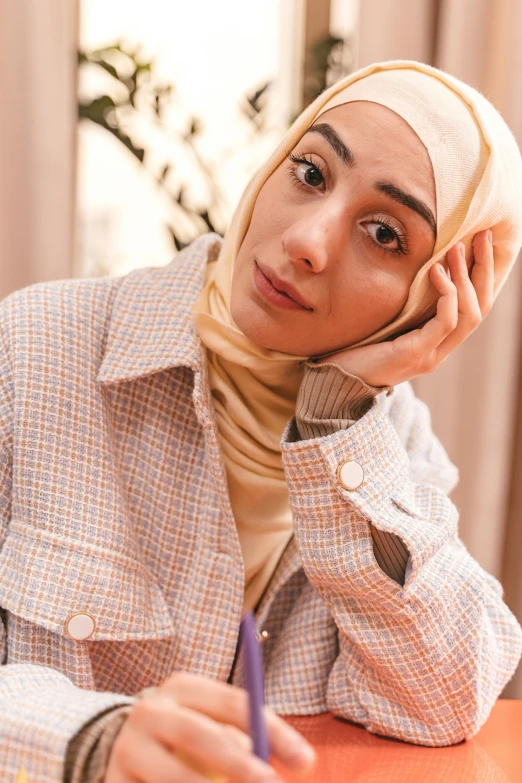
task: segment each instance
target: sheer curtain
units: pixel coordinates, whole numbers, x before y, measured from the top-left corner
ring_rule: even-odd
[[[412,381],[415,391],[431,408],[433,428],[460,471],[460,482],[451,496],[460,513],[460,535],[473,557],[503,584],[505,602],[522,622],[522,584],[519,561],[522,550],[522,380],[521,372],[522,271],[520,258],[485,321],[435,372]],[[364,0],[360,6],[357,68],[382,59],[416,59],[445,70],[480,90],[498,109],[514,133],[522,149],[522,0],[394,0]],[[517,672],[502,694],[502,698],[522,698],[522,669],[519,665]]]
[[[0,124],[0,299],[15,290],[35,282],[71,277],[73,267],[73,255],[76,125],[77,1],[73,0],[3,0],[0,4],[0,94],[2,98],[2,118]]]

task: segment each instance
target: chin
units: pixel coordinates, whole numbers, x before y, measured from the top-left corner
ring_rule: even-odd
[[[254,306],[236,305],[232,299],[230,309],[231,315],[234,322],[244,335],[255,343],[266,348],[272,348],[271,344],[276,336],[274,333],[276,327],[268,315]]]
[[[286,345],[280,334],[275,334],[274,324],[268,325],[251,317],[242,317],[239,313],[237,317],[232,313],[233,320],[238,327],[246,337],[260,347],[271,350],[290,353],[301,353],[296,351]]]
[[[281,350],[278,344],[278,340],[271,332],[272,330],[264,328],[263,325],[254,323],[250,320],[245,323],[235,321],[245,336],[257,345],[264,348],[272,350]]]

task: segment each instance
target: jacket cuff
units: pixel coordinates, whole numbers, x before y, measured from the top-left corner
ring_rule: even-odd
[[[82,729],[69,744],[65,765],[65,783],[103,783],[114,743],[126,720],[131,710],[133,705],[124,705],[113,709],[97,717]],[[158,689],[154,687],[148,687],[136,694],[136,700],[141,700]]]
[[[103,783],[113,745],[120,731],[132,708],[132,705],[125,705],[113,709],[99,716],[85,726],[73,739],[69,744],[65,764],[65,775],[64,779],[66,783]]]
[[[301,439],[308,439],[328,435],[340,429],[346,429],[365,415],[372,406],[377,395],[384,391],[389,395],[393,393],[394,387],[390,386],[376,387],[369,385],[361,378],[345,370],[335,363],[326,363],[318,364],[308,359],[304,365],[304,375],[300,386],[296,403],[296,424]]]
[[[305,570],[310,580],[318,586],[325,585],[330,590],[361,591],[383,601],[392,610],[398,609],[397,598],[402,598],[415,586],[420,570],[442,546],[457,534],[458,513],[450,500],[435,488],[422,484],[422,493],[433,493],[437,511],[429,519],[418,505],[416,486],[409,478],[409,460],[398,433],[379,405],[375,405],[364,417],[349,428],[322,438],[299,440],[294,416],[287,424],[280,440],[282,458],[292,511],[296,538]],[[370,525],[383,532],[393,534],[401,539],[411,559],[403,592],[397,583],[385,577],[375,558]],[[358,479],[349,489],[351,474]]]
[[[69,743],[86,724],[114,707],[133,704],[135,699],[127,695],[83,689],[73,684],[62,672],[42,665],[14,663],[4,667],[0,681],[0,704],[2,715],[2,730],[0,734],[0,756],[3,762],[2,769],[17,765],[17,770],[23,768],[29,781],[64,781],[65,760]]]

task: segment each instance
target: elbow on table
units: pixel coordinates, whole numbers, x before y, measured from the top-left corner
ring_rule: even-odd
[[[329,700],[327,705],[330,712],[338,717],[354,721],[371,733],[376,735],[426,747],[444,747],[458,744],[475,736],[486,721],[494,704],[482,704],[471,696],[467,704],[463,702],[460,694],[453,703],[449,701],[439,705],[438,709],[429,708],[423,713],[418,704],[414,708],[380,699],[370,707],[369,703],[360,704],[356,710],[354,704],[342,704],[335,700]]]

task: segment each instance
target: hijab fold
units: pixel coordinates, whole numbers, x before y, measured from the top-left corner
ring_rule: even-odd
[[[465,244],[467,264],[472,265],[472,236],[483,229],[492,228],[495,269],[494,297],[500,292],[522,246],[522,160],[516,140],[500,114],[481,93],[452,76],[426,64],[405,59],[371,64],[345,77],[320,94],[294,122],[270,157],[257,171],[246,186],[216,260],[208,264],[204,286],[192,309],[193,322],[205,347],[219,434],[225,457],[229,490],[245,565],[245,609],[254,609],[292,534],[292,517],[281,457],[280,439],[286,423],[295,414],[295,404],[307,357],[279,352],[256,345],[234,323],[230,310],[232,279],[235,261],[249,225],[259,190],[311,125],[326,112],[344,103],[363,100],[378,103],[397,113],[410,125],[427,149],[432,165],[436,188],[437,236],[433,255],[417,273],[402,311],[392,322],[360,341],[345,347],[356,347],[394,338],[434,313],[439,294],[429,279],[429,270],[458,240]]]

